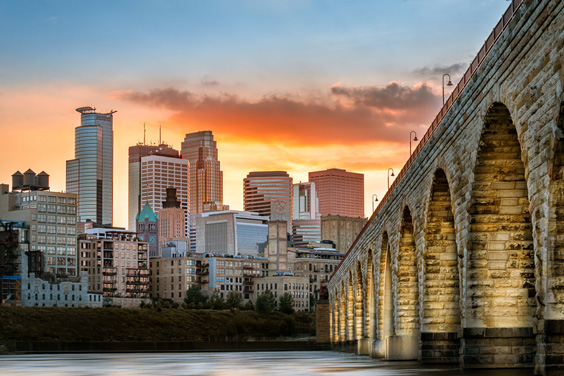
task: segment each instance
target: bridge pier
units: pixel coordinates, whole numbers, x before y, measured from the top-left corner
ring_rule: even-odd
[[[544,344],[544,354],[537,354],[537,363],[545,363],[546,375],[564,375],[564,320],[546,320],[544,323],[544,334],[537,334],[537,342],[540,342]]]
[[[533,367],[533,364],[537,346],[533,328],[527,327],[519,328],[464,328],[461,343],[461,366],[464,368],[522,368]]]
[[[385,358],[385,340],[377,339],[376,339],[372,341],[371,346],[371,352],[370,356],[373,358]]]
[[[396,335],[394,336],[390,336],[386,338],[386,359],[391,360],[418,360],[419,356],[419,335]]]
[[[357,341],[357,353],[360,355],[371,355],[372,340],[368,338],[362,338]]]
[[[457,364],[460,360],[460,340],[457,332],[445,332],[441,333],[431,332],[423,332],[421,335],[421,342],[420,361],[424,363],[445,363],[443,364],[452,363]]]

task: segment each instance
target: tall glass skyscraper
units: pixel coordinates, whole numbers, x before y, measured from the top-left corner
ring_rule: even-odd
[[[97,113],[95,108],[89,107],[82,107],[75,110],[81,114],[81,125],[75,128],[75,159],[66,161],[66,186],[67,192],[77,194],[78,200],[78,220],[82,222],[90,220],[98,224],[112,224],[113,220],[113,114],[117,111],[111,111],[107,113]]]

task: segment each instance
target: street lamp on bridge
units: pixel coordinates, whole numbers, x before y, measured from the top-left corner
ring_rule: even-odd
[[[412,139],[411,140],[411,135],[413,132],[414,136],[413,141],[418,141],[418,139],[415,131],[411,131],[410,134],[409,138],[410,140],[410,157],[412,153],[411,143]]]
[[[395,176],[393,170],[393,168],[389,168],[388,171],[388,175],[387,179],[388,185],[388,191],[390,186],[389,180],[390,176],[395,177],[393,176]],[[391,172],[391,176],[390,174],[390,170]]]
[[[444,92],[445,84],[444,82],[445,76],[448,76],[448,83],[445,85],[449,86],[453,86],[452,81],[451,83],[451,78],[449,74],[444,74],[442,78],[442,85],[443,103],[444,106],[445,102],[444,96],[445,98]]]
[[[373,210],[372,209],[373,213],[375,209],[375,202],[379,201],[378,200],[377,196],[378,195],[374,194],[372,196],[372,208]]]

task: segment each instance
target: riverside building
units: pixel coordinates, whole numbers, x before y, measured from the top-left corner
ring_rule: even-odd
[[[148,260],[148,243],[138,240],[137,233],[115,228],[95,228],[86,230],[86,234],[79,235],[79,249],[80,269],[88,273],[89,291],[102,293],[105,299],[112,301],[114,305],[128,307],[136,307],[150,296],[150,283],[149,278],[150,274]]]

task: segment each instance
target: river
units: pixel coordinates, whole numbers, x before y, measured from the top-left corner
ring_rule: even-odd
[[[332,375],[345,376],[414,375],[445,376],[472,375],[511,376],[532,375],[532,370],[496,370],[464,371],[454,368],[419,364],[415,362],[387,362],[347,353],[326,351],[314,351],[300,352],[219,352],[197,353],[128,353],[9,355],[0,356],[0,375],[30,375],[37,376],[58,375],[71,376],[110,375],[166,375],[247,376],[280,375],[289,376]]]

